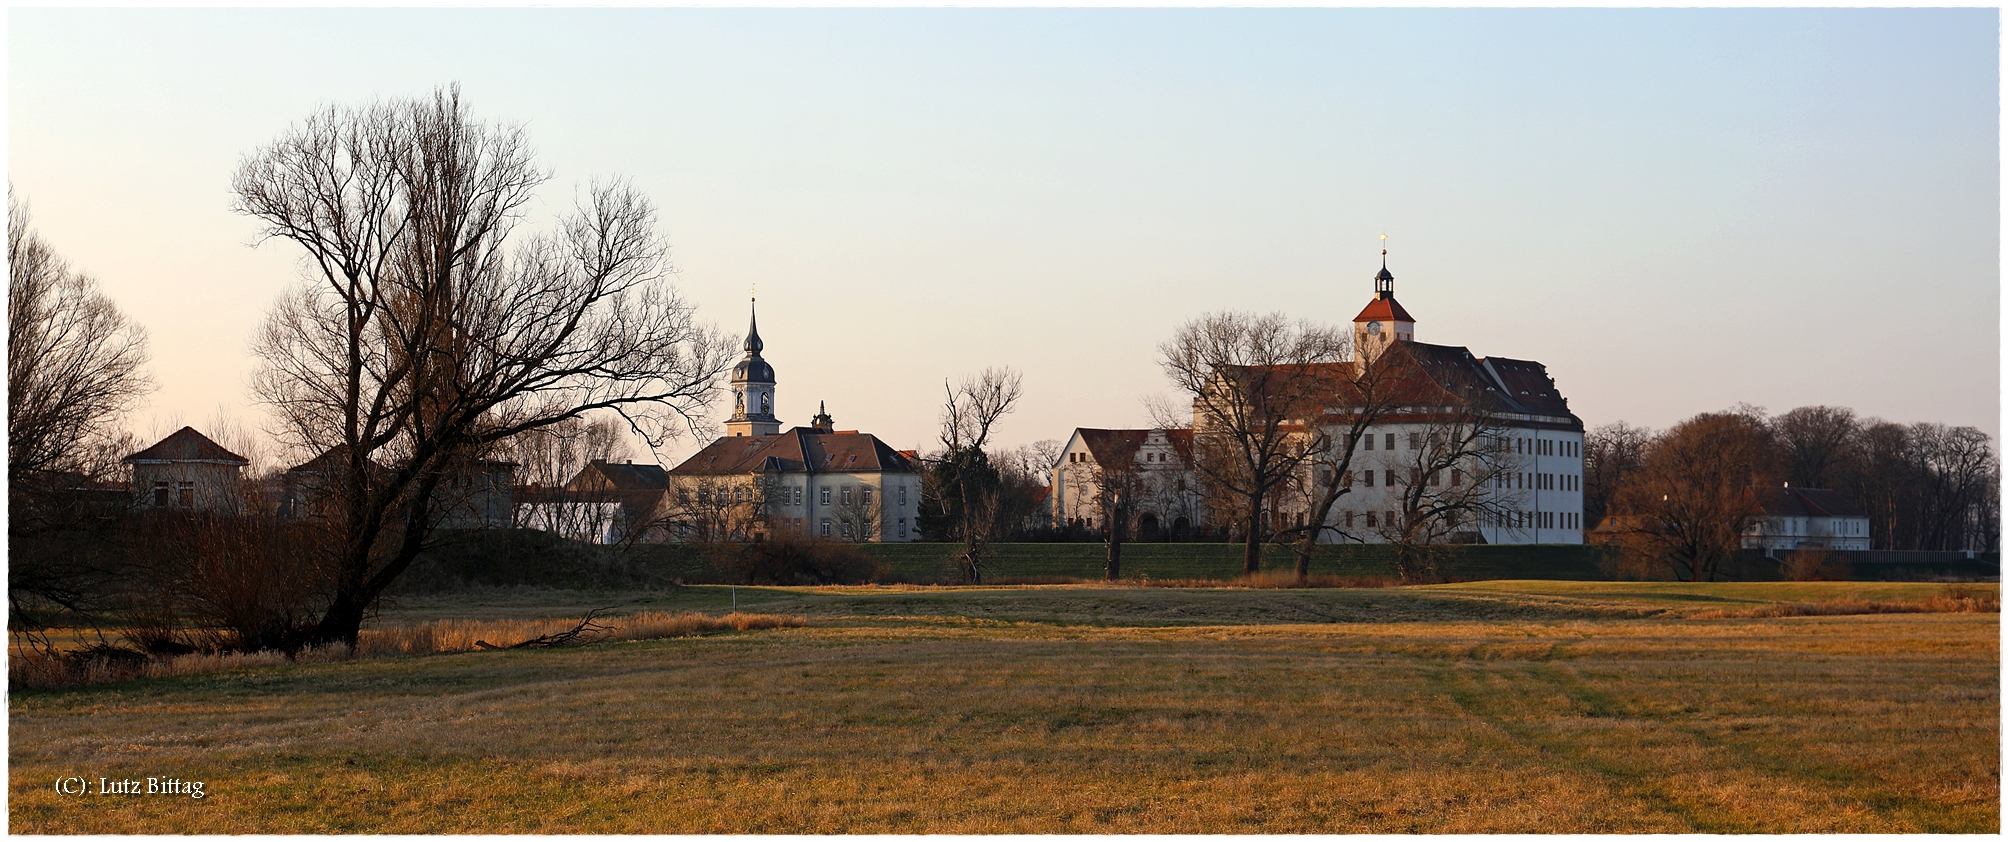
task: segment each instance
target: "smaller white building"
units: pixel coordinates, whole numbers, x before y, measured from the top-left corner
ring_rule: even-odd
[[[1793,488],[1788,486],[1760,492],[1759,504],[1764,516],[1744,535],[1743,546],[1748,549],[1781,550],[1817,549],[1846,550],[1870,550],[1869,514],[1835,491],[1824,489]]]
[[[1148,539],[1167,534],[1174,539],[1190,538],[1203,524],[1199,479],[1192,466],[1192,431],[1179,429],[1142,429],[1120,430],[1076,428],[1052,469],[1049,501],[1055,527],[1077,526],[1089,530],[1107,529],[1101,496],[1105,487],[1130,495],[1122,507],[1130,513],[1128,537]]]

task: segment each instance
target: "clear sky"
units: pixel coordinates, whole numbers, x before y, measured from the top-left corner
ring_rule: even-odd
[[[523,122],[555,179],[541,195],[560,208],[594,175],[624,174],[659,203],[685,291],[708,319],[742,332],[754,284],[783,423],[804,425],[823,399],[840,428],[864,428],[900,448],[931,446],[943,379],[1006,363],[1025,372],[1026,400],[997,432],[1004,445],[1147,422],[1140,398],[1167,390],[1155,349],[1183,320],[1227,307],[1347,323],[1369,298],[1381,233],[1418,339],[1544,363],[1585,423],[1666,424],[1745,401],[1777,411],[1823,402],[1901,421],[1934,420],[1999,432],[1999,23],[1997,10],[620,10],[10,10],[8,176],[42,234],[150,330],[158,391],[134,424],[144,432],[172,417],[200,425],[221,407],[254,422],[247,346],[265,310],[296,275],[296,253],[281,243],[249,248],[253,225],[228,211],[235,162],[322,104],[419,95],[456,80],[478,117]]]

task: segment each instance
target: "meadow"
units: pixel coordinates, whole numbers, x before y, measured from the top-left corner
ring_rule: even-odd
[[[1998,600],[1998,586],[1912,583],[1661,583],[1504,581],[1418,587],[1329,589],[1153,588],[1103,586],[742,588],[708,586],[621,593],[504,589],[414,597],[385,610],[374,626],[387,631],[447,622],[550,623],[614,604],[614,618],[740,611],[802,618],[804,624],[546,650],[491,651],[294,664],[10,694],[9,827],[15,833],[583,833],[1952,832],[1999,831],[1999,613],[1949,610]],[[61,777],[203,780],[206,796],[59,794]]]

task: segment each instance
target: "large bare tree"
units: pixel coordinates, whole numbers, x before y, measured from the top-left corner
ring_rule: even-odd
[[[1585,527],[1596,528],[1609,513],[1612,500],[1626,479],[1644,466],[1646,452],[1654,437],[1652,430],[1619,421],[1592,429],[1585,436],[1583,455],[1583,506]]]
[[[122,437],[121,417],[154,386],[143,367],[147,359],[147,332],[124,316],[90,276],[72,267],[30,228],[27,208],[10,194],[8,232],[10,287],[8,319],[8,478],[17,487],[33,474],[53,472],[80,473],[102,480],[114,469],[128,441]]]
[[[1519,497],[1507,491],[1506,479],[1524,466],[1511,447],[1508,426],[1475,394],[1454,403],[1428,407],[1403,419],[1411,445],[1402,459],[1389,461],[1383,474],[1397,502],[1394,519],[1382,522],[1378,532],[1393,547],[1398,574],[1406,581],[1415,582],[1434,575],[1437,550],[1462,535],[1477,532],[1487,522],[1499,523],[1519,507]]]
[[[121,507],[119,493],[102,484],[114,476],[121,458],[138,446],[121,424],[125,413],[154,386],[143,369],[147,356],[145,331],[125,317],[89,276],[71,266],[31,229],[27,208],[9,192],[8,235],[10,286],[8,321],[8,585],[13,628],[30,631],[55,621],[55,614],[99,608],[125,577],[110,522]]]
[[[1741,548],[1743,538],[1763,516],[1758,492],[1776,486],[1783,467],[1764,419],[1748,411],[1701,414],[1675,425],[1656,439],[1647,451],[1643,467],[1628,478],[1613,502],[1614,513],[1626,516],[1618,533],[1628,561],[1638,570],[1658,568],[1686,581],[1714,581],[1723,563]]]
[[[667,253],[651,203],[624,182],[594,183],[548,233],[516,238],[526,207],[548,175],[534,163],[524,131],[471,118],[454,86],[427,98],[323,109],[242,160],[233,181],[237,210],[261,223],[260,239],[288,241],[302,249],[305,279],[276,304],[254,346],[263,363],[253,387],[279,418],[286,443],[314,452],[344,447],[332,593],[326,611],[302,642],[354,642],[367,609],[424,547],[438,516],[433,496],[444,477],[512,437],[597,411],[612,411],[653,443],[698,426],[728,357],[724,336],[696,322],[694,308],[674,293]]]
[[[1288,319],[1280,313],[1260,316],[1234,311],[1205,315],[1182,326],[1160,348],[1160,366],[1179,391],[1191,400],[1195,466],[1209,495],[1227,501],[1236,512],[1245,539],[1244,573],[1259,572],[1262,543],[1269,534],[1265,516],[1271,497],[1295,478],[1300,469],[1326,447],[1320,421],[1336,390],[1331,364],[1343,360],[1351,343],[1342,330]],[[1179,417],[1158,417],[1160,427],[1183,426]]]

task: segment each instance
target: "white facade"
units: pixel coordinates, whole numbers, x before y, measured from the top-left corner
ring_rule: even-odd
[[[1795,488],[1788,485],[1778,488],[1765,490],[1757,501],[1764,516],[1750,527],[1743,540],[1744,548],[1770,550],[1828,549],[1835,550],[1870,550],[1869,516],[1851,501],[1831,490]]]
[[[1049,504],[1054,527],[1077,526],[1090,530],[1107,529],[1101,496],[1111,460],[1121,460],[1115,467],[1129,474],[1120,487],[1132,496],[1125,506],[1131,514],[1130,537],[1161,529],[1176,535],[1188,535],[1204,526],[1199,479],[1189,463],[1190,432],[1181,430],[1108,430],[1076,428],[1056,463],[1052,465]]]
[[[1492,511],[1475,524],[1457,524],[1458,532],[1474,527],[1486,544],[1576,544],[1583,543],[1582,432],[1529,426],[1504,428],[1505,450],[1492,468],[1420,478],[1424,482],[1449,485],[1471,481],[1473,474],[1492,474],[1484,499]],[[1374,425],[1362,439],[1352,461],[1350,492],[1340,498],[1326,523],[1368,543],[1386,542],[1377,530],[1401,513],[1400,492],[1407,483],[1416,481],[1413,454],[1431,432],[1433,425],[1392,422]],[[1326,431],[1333,441],[1344,441],[1347,429],[1334,427]],[[1327,531],[1320,540],[1331,542],[1347,540]],[[1290,524],[1298,513],[1284,510],[1283,519]]]

